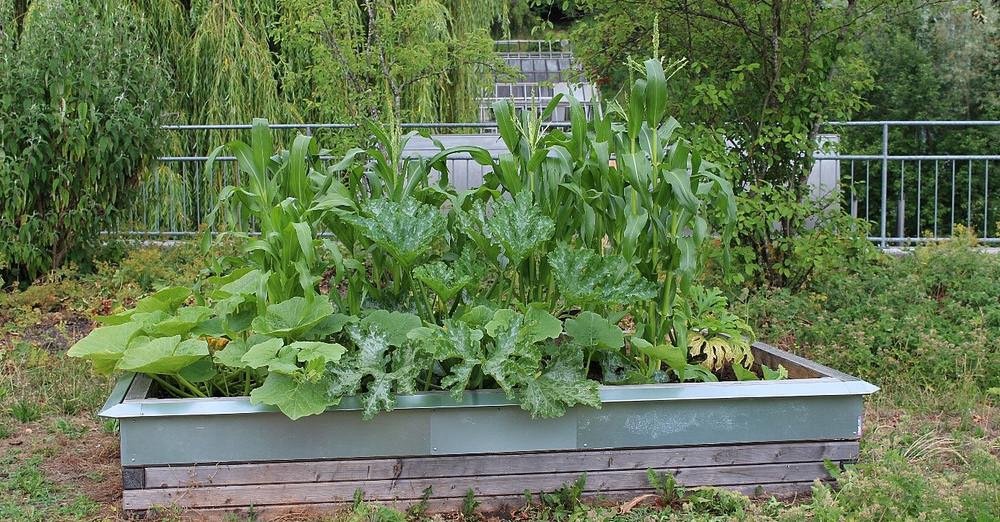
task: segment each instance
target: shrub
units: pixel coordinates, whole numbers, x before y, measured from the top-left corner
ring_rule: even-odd
[[[137,20],[128,8],[115,2],[46,0],[32,3],[19,38],[10,43],[11,49],[0,56],[0,201],[0,276],[10,279],[33,278],[68,261],[87,262],[102,228],[108,227],[132,198],[139,174],[155,151],[156,135],[164,91],[164,72],[151,57],[146,43],[135,39]]]
[[[816,274],[842,267],[859,270],[875,256],[877,251],[867,238],[868,224],[861,220],[852,218],[841,210],[837,200],[804,198],[795,191],[765,182],[760,182],[747,188],[737,199],[736,247],[732,249],[733,266],[723,275],[727,283],[781,287],[797,290],[803,288]]]

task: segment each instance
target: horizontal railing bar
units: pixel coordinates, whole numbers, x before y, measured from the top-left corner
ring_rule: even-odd
[[[923,156],[902,155],[898,156],[886,156],[885,159],[892,160],[932,160],[985,161],[1000,160],[1000,155],[939,155]],[[813,157],[817,161],[851,160],[881,160],[884,156],[876,155],[832,155],[820,154]],[[208,156],[164,156],[157,158],[160,161],[204,161],[208,159]],[[224,161],[234,161],[236,158],[232,156],[218,156],[215,160]],[[318,159],[323,160],[327,160],[338,159],[334,156],[319,156]]]
[[[833,121],[825,122],[825,125],[848,126],[881,126],[885,125],[896,126],[1000,126],[1000,120],[873,120],[869,121]]]
[[[873,242],[880,242],[884,240],[889,243],[917,243],[938,242],[946,240],[950,238],[949,236],[935,237],[888,237],[884,238],[876,236],[870,236],[866,239]],[[983,238],[977,238],[977,242],[984,243],[1000,243],[1000,237],[987,237]]]
[[[449,122],[445,123],[435,122],[425,123],[403,123],[399,125],[404,129],[441,128],[497,128],[496,122],[477,122],[461,123]],[[247,130],[252,128],[252,124],[167,124],[161,126],[161,130]],[[273,129],[349,129],[360,128],[359,124],[343,123],[269,123],[268,128]],[[567,128],[572,124],[568,122],[546,122],[544,126]]]
[[[953,160],[959,160],[964,161],[968,160],[977,161],[981,161],[1000,160],[1000,155],[892,155],[884,156],[875,154],[873,155],[843,155],[823,153],[816,153],[813,159],[820,160],[880,160],[884,159],[893,160],[936,160],[940,161]]]

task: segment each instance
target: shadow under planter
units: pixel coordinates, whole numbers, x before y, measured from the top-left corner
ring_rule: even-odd
[[[814,480],[830,480],[826,465],[854,461],[858,455],[864,396],[878,390],[877,386],[762,343],[752,345],[757,361],[775,368],[779,363],[789,369],[789,380],[608,386],[601,387],[602,408],[573,407],[560,419],[534,419],[496,390],[468,391],[461,403],[442,391],[399,396],[395,410],[363,422],[356,401],[347,399],[325,413],[292,421],[272,408],[251,404],[248,398],[150,399],[150,381],[144,376],[126,375],[118,383],[100,415],[119,419],[124,483],[123,510],[144,511],[157,506],[177,506],[210,516],[251,509],[265,516],[293,511],[326,510],[351,504],[357,490],[367,499],[402,508],[427,498],[431,510],[458,509],[470,488],[485,510],[522,505],[525,492],[551,491],[586,474],[585,496],[628,497],[653,492],[646,470],[673,474],[682,486],[719,486],[753,495],[788,496],[808,492]]]

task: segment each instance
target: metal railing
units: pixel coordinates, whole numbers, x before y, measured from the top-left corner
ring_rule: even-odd
[[[856,121],[852,122],[829,122],[828,128],[838,130],[842,138],[837,151],[818,151],[814,157],[819,168],[829,167],[830,161],[837,170],[847,212],[873,223],[871,240],[881,247],[907,246],[952,235],[959,224],[974,232],[984,244],[1000,244],[1000,181],[995,178],[1000,169],[1000,121]],[[975,153],[938,153],[912,152],[930,149],[929,136],[959,131],[967,135],[975,133],[981,138]],[[913,136],[919,136],[924,143],[914,143]],[[857,153],[845,151],[849,148],[863,149]],[[881,143],[876,149],[874,139]],[[991,186],[991,171],[995,177]]]
[[[971,228],[986,244],[1000,244],[1000,178],[1000,155],[997,150],[987,150],[988,154],[926,154],[894,153],[899,149],[890,138],[899,129],[940,127],[989,129],[999,135],[988,144],[1000,143],[1000,122],[831,122],[828,127],[843,132],[837,150],[821,150],[816,153],[813,172],[827,178],[822,184],[842,193],[845,211],[872,223],[871,240],[882,247],[910,245],[952,235],[957,224]],[[207,158],[201,155],[162,156],[142,186],[136,203],[115,232],[124,235],[167,238],[189,236],[196,233],[223,186],[244,182],[232,158],[223,157],[209,180],[203,166]],[[492,122],[479,123],[407,123],[402,126],[408,130],[424,129],[451,141],[447,144],[471,143],[485,147],[495,156],[504,150]],[[477,186],[489,170],[475,162],[467,154],[449,158],[447,165],[452,183],[460,189]],[[351,124],[302,123],[298,124],[272,124],[271,128],[279,132],[312,134],[348,131],[356,127]],[[250,124],[225,124],[221,125],[166,125],[163,129],[170,132],[226,131],[237,132],[249,130]],[[862,141],[850,129],[872,129],[879,134],[880,144]],[[426,143],[406,149],[414,155],[430,155],[436,151]],[[565,127],[566,123],[551,123],[552,128]],[[859,153],[845,152],[848,148],[860,149]]]
[[[198,233],[207,215],[212,209],[222,188],[228,185],[238,186],[245,182],[245,176],[239,171],[234,156],[219,156],[210,178],[206,175],[205,166],[208,155],[162,155],[143,181],[133,205],[124,214],[117,227],[106,233],[132,237],[167,239],[188,237]],[[495,157],[506,150],[498,136],[495,122],[471,123],[402,123],[402,128],[407,131],[427,130],[433,133],[436,137],[452,144],[475,144],[487,149]],[[458,189],[473,188],[481,183],[490,168],[478,164],[467,154],[457,154],[448,158],[446,164],[451,183]],[[277,133],[286,132],[284,142],[288,143],[295,132],[318,136],[322,133],[335,133],[356,130],[358,125],[337,123],[273,123],[268,126]],[[240,138],[248,141],[251,124],[198,124],[194,125],[165,125],[161,127],[164,131],[181,133],[216,132],[247,133]],[[433,145],[416,136],[405,150],[414,157],[433,155],[438,151]],[[568,128],[569,122],[551,122],[546,124],[551,128]],[[319,159],[326,166],[340,158],[325,156]]]
[[[559,55],[570,55],[572,52],[571,46],[568,40],[542,40],[520,39],[511,39],[509,40],[496,40],[494,47],[495,51],[503,56],[518,55],[536,55],[540,54]]]

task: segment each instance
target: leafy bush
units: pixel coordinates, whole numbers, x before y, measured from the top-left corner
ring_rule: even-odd
[[[880,384],[907,382],[930,389],[942,389],[970,382],[983,391],[1000,385],[1000,293],[1000,257],[976,251],[974,238],[964,233],[954,239],[918,248],[912,254],[897,258],[883,256],[860,271],[830,269],[812,282],[806,292],[794,293],[784,290],[775,290],[750,297],[748,305],[753,323],[758,324],[758,332],[787,345],[796,344],[812,358]]]
[[[217,241],[239,238],[245,246],[239,256],[215,256],[211,276],[192,287],[168,287],[138,302],[132,309],[100,319],[105,323],[68,352],[92,360],[99,371],[123,370],[150,374],[168,394],[182,396],[249,394],[252,402],[273,405],[293,418],[320,413],[345,397],[358,394],[365,418],[393,408],[396,394],[441,389],[460,401],[467,389],[498,388],[534,416],[555,417],[577,403],[599,407],[598,384],[715,380],[731,369],[743,378],[755,378],[753,360],[742,337],[750,329],[728,311],[722,294],[695,286],[713,227],[727,239],[735,216],[733,192],[723,173],[672,133],[679,124],[664,114],[665,76],[658,60],[648,60],[627,104],[588,122],[579,103],[571,99],[573,125],[569,132],[544,130],[538,115],[514,112],[508,101],[494,106],[500,133],[510,152],[495,160],[484,150],[466,146],[445,150],[430,158],[403,158],[404,136],[370,125],[380,144],[368,150],[355,149],[330,167],[321,167],[322,152],[311,136],[296,136],[289,150],[276,154],[265,120],[254,121],[251,143],[232,142],[211,152],[206,169],[210,176],[219,154],[234,155],[248,182],[225,188],[206,222],[222,229]],[[481,188],[459,193],[447,183],[446,157],[462,151],[492,170]],[[213,237],[204,235],[206,252]]]
[[[736,246],[732,248],[732,263],[726,273],[716,274],[729,286],[742,284],[751,287],[771,286],[799,290],[806,286],[815,275],[834,269],[847,268],[859,271],[877,255],[877,251],[867,238],[869,224],[861,220],[852,218],[841,210],[839,200],[833,199],[814,200],[807,196],[803,197],[792,190],[764,182],[760,182],[749,187],[737,196]]]
[[[165,74],[150,57],[146,43],[135,39],[137,21],[129,9],[118,4],[92,1],[66,2],[51,0],[33,2],[19,38],[0,57],[0,201],[0,276],[9,279],[31,278],[69,261],[86,262],[102,228],[108,227],[132,198],[136,178],[154,152]]]

